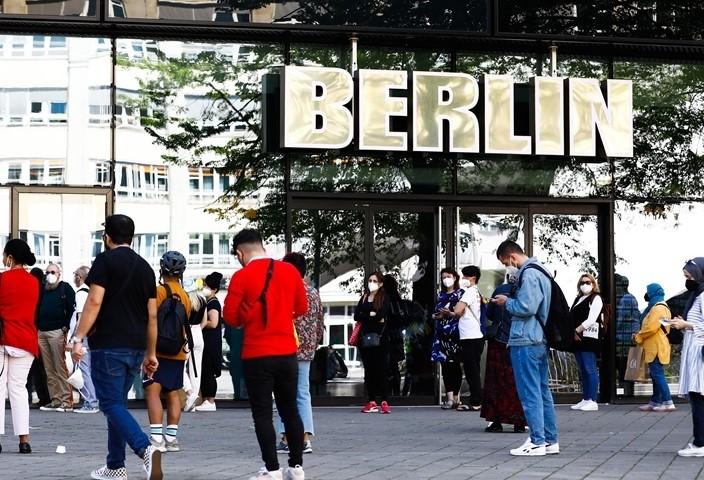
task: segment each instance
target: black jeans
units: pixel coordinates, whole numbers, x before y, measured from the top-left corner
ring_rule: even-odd
[[[446,392],[456,394],[458,394],[460,390],[462,381],[462,372],[460,362],[453,361],[451,362],[442,362],[442,376]]]
[[[32,390],[36,391],[38,398],[38,402],[40,406],[48,405],[51,401],[51,398],[48,390],[47,379],[43,363],[41,357],[35,357],[29,372],[27,382],[27,389],[29,394],[30,404],[32,397]]]
[[[704,447],[704,396],[698,393],[693,392],[689,392],[689,397],[691,406],[693,426],[693,445],[697,447]]]
[[[364,381],[369,401],[376,401],[378,396],[381,401],[387,401],[389,388],[388,369],[388,346],[383,343],[379,346],[375,347],[360,348],[360,353],[364,368]]]
[[[289,356],[272,356],[243,360],[243,371],[255,425],[255,429],[263,460],[268,471],[274,471],[279,469],[276,448],[276,436],[272,419],[273,413],[271,396],[273,392],[276,403],[277,409],[285,428],[289,449],[289,466],[302,465],[303,435],[303,426],[296,403],[298,378],[298,363],[295,355]]]
[[[481,356],[484,348],[485,340],[481,338],[479,339],[465,339],[460,341],[462,360],[464,367],[465,377],[469,386],[470,396],[470,405],[475,406],[480,406],[482,402],[482,391],[480,367]]]
[[[201,374],[201,394],[203,398],[213,398],[216,396],[217,388],[217,379],[215,371],[213,367],[212,359],[208,358],[204,358],[201,365],[201,371],[197,373]]]

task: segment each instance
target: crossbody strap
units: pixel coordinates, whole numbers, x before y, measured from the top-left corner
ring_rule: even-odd
[[[262,313],[265,329],[268,324],[268,311],[266,295],[267,294],[270,282],[273,275],[274,265],[274,260],[270,259],[269,265],[268,267],[264,285],[262,292],[260,293],[259,300],[262,305]]]

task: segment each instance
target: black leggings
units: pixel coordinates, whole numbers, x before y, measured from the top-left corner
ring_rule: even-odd
[[[217,390],[217,377],[215,367],[213,359],[204,356],[201,367],[201,389],[201,394],[203,398],[215,398]]]
[[[475,406],[480,406],[482,402],[482,390],[480,370],[480,365],[481,357],[484,347],[485,340],[482,338],[478,339],[468,339],[460,340],[462,360],[464,365],[465,377],[469,386],[470,396],[470,405]]]
[[[360,348],[360,353],[364,368],[364,381],[369,401],[376,401],[378,396],[381,401],[386,401],[388,397],[389,384],[388,373],[388,346],[383,344],[377,347]]]
[[[273,411],[271,398],[273,392],[278,412],[282,420],[286,432],[289,449],[289,466],[302,465],[303,435],[303,426],[297,406],[298,363],[295,355],[285,356],[260,357],[243,361],[243,371],[249,397],[256,434],[266,468],[270,472],[280,469],[276,449],[276,435],[272,420]]]
[[[462,381],[462,372],[460,362],[451,361],[453,362],[442,362],[442,376],[446,392],[451,393],[458,394],[460,390]]]

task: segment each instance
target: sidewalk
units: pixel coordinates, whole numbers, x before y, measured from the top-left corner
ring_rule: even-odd
[[[508,449],[522,443],[527,435],[510,433],[490,434],[482,432],[486,424],[476,413],[443,411],[436,407],[398,407],[389,415],[366,415],[353,408],[315,408],[314,413],[318,434],[313,441],[314,453],[304,456],[306,476],[309,480],[362,479],[375,480],[398,479],[433,479],[454,480],[477,478],[484,480],[509,478],[522,479],[655,479],[659,478],[686,479],[703,478],[704,458],[678,458],[675,452],[690,442],[691,422],[688,405],[683,405],[674,413],[640,413],[632,406],[602,406],[599,412],[572,412],[565,406],[557,407],[562,454],[548,457],[519,458],[508,456]],[[103,415],[64,414],[31,410],[33,455],[16,455],[17,440],[9,434],[2,437],[3,452],[0,456],[0,476],[3,480],[26,479],[87,479],[91,470],[104,464],[106,437]],[[214,413],[184,414],[179,436],[183,452],[164,454],[165,479],[246,479],[260,467],[261,462],[249,412],[244,409],[224,409]],[[131,480],[143,478],[138,458],[130,453],[127,464]],[[146,410],[133,410],[139,421],[146,426]],[[54,453],[58,444],[67,446],[65,456]],[[10,414],[6,412],[6,432],[12,432]]]

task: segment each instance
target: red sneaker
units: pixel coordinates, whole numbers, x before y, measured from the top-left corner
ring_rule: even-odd
[[[381,413],[384,414],[390,414],[391,412],[391,411],[390,407],[386,401],[382,401],[381,406]]]
[[[379,408],[376,403],[375,401],[370,401],[362,408],[361,412],[364,413],[377,413],[379,412]]]

